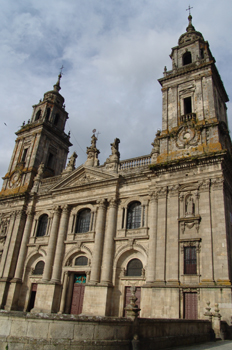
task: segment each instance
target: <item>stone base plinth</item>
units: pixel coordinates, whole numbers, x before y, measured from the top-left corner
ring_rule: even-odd
[[[110,304],[111,300],[112,288],[107,286],[102,286],[98,285],[94,286],[90,285],[86,285],[85,290],[83,307],[82,314],[88,315],[103,316],[108,316],[110,311]]]
[[[45,283],[40,283],[42,284],[38,284],[37,289],[34,308],[30,311],[33,313],[41,312],[46,313],[55,313],[59,311],[59,305],[61,294],[61,285],[57,284]]]

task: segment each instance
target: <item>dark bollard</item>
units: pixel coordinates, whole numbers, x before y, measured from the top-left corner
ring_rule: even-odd
[[[140,342],[138,338],[138,336],[139,335],[135,334],[132,341],[132,349],[135,350],[140,350]]]

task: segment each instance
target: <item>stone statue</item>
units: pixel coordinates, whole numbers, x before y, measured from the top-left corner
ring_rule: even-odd
[[[118,168],[120,157],[119,147],[120,139],[116,138],[115,138],[114,142],[110,144],[111,146],[111,153],[112,153],[106,160],[105,166],[107,170],[111,171],[109,172],[113,172],[117,173],[118,172]]]
[[[31,191],[33,193],[37,193],[39,189],[39,186],[43,177],[44,165],[45,164],[41,163],[38,168],[37,173],[37,174],[34,179],[34,182],[33,187]]]
[[[120,139],[116,138],[115,139],[113,143],[111,143],[111,147],[112,155],[117,155],[117,157],[119,153],[118,150],[118,146],[120,142]]]
[[[96,148],[96,144],[97,138],[94,133],[91,138],[91,146],[89,147],[87,147],[87,152],[86,150],[87,156],[87,161],[86,159],[85,165],[90,166],[97,166],[99,165],[98,154],[101,152]]]
[[[69,169],[74,170],[75,168],[76,158],[79,156],[75,153],[77,152],[73,152],[72,156],[69,158],[69,161],[67,166],[66,169]]]

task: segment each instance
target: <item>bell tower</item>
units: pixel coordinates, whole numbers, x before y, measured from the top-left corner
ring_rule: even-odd
[[[189,22],[185,33],[180,36],[178,43],[172,50],[170,57],[172,61],[172,68],[169,72],[166,67],[164,69],[163,78],[159,79],[162,89],[162,131],[157,133],[154,143],[155,147],[152,152],[156,154],[153,158],[153,163],[157,161],[159,163],[190,157],[198,156],[202,154],[219,152],[226,148],[231,153],[231,143],[228,132],[227,111],[226,102],[228,102],[228,97],[221,79],[215,64],[215,60],[210,50],[208,42],[204,40],[203,36],[200,32],[196,31],[192,23],[191,13],[188,18]]]
[[[1,195],[8,195],[26,192],[31,189],[33,183],[33,179],[37,172],[39,166],[42,162],[44,165],[44,172],[43,177],[47,177],[59,175],[65,167],[69,146],[73,145],[69,142],[70,136],[64,132],[66,121],[68,118],[68,113],[65,111],[64,98],[59,92],[61,88],[60,85],[61,74],[60,72],[57,83],[54,86],[53,90],[46,92],[43,99],[37,104],[33,106],[33,111],[31,119],[29,119],[27,124],[24,122],[20,130],[16,132],[17,137],[15,142],[15,146],[7,173],[2,180],[4,180]]]

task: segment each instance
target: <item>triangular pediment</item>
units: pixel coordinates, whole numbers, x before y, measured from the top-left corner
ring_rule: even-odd
[[[57,184],[51,189],[52,191],[71,188],[90,184],[93,184],[97,182],[107,181],[118,178],[118,174],[110,174],[102,170],[95,167],[91,167],[83,166],[83,165],[73,171],[69,174],[68,174]]]

